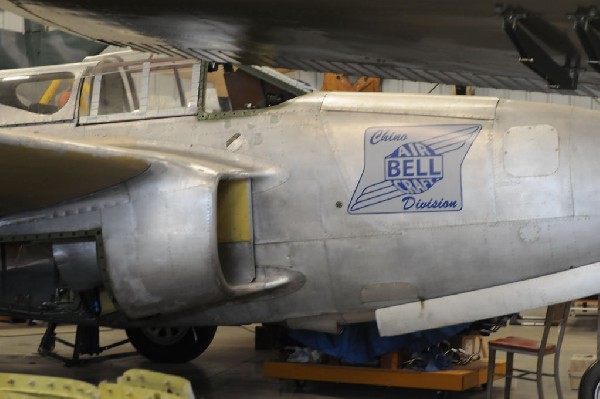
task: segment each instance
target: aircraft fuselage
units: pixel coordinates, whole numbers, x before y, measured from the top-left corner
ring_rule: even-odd
[[[149,169],[126,183],[74,201],[2,220],[1,235],[22,235],[55,231],[100,229],[103,237],[106,274],[117,305],[136,325],[215,325],[286,321],[295,327],[331,330],[338,324],[372,320],[376,309],[439,298],[550,275],[599,262],[600,250],[593,237],[600,227],[596,178],[600,170],[600,136],[596,131],[600,118],[595,112],[567,107],[485,98],[464,98],[421,95],[316,93],[246,116],[197,121],[195,116],[77,126],[70,124],[35,125],[38,135],[97,145],[131,149],[131,155],[158,153]],[[204,159],[211,153],[216,159],[255,160],[253,173],[221,173],[221,179],[251,179],[251,217],[254,265],[247,278],[245,262],[234,263],[228,289],[215,288],[214,268],[203,269],[200,263],[213,264],[215,255],[196,251],[194,246],[215,246],[201,240],[213,227],[197,227],[207,221],[201,210],[215,208],[203,198],[202,181],[160,164],[160,154],[173,154],[189,159]],[[236,291],[241,285],[257,283],[265,275],[266,286],[280,270],[291,283],[269,292],[268,288],[245,295]],[[13,130],[32,131],[30,126]],[[598,279],[599,270],[589,279]]]

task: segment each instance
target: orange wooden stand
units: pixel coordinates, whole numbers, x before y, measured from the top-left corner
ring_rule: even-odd
[[[396,370],[377,368],[346,366],[335,366],[324,364],[298,363],[291,363],[276,361],[264,363],[263,373],[267,377],[305,381],[319,381],[387,386],[428,389],[446,391],[461,391],[480,386],[487,382],[487,361],[476,361],[467,366],[445,371],[429,372],[424,372],[402,369]],[[496,373],[505,373],[505,362],[497,362],[496,367]]]

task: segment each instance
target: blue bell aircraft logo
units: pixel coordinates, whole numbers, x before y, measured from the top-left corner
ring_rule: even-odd
[[[482,127],[481,125],[430,125],[432,126],[378,127],[367,129],[365,133],[365,167],[347,211],[352,214],[457,211],[462,210],[462,194],[461,171],[462,163],[469,149]]]

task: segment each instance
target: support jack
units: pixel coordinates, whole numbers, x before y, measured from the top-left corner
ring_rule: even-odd
[[[75,343],[71,343],[56,336],[56,331],[57,323],[50,322],[42,338],[37,352],[42,356],[47,356],[62,361],[67,367],[74,366],[82,366],[94,362],[100,362],[105,360],[121,358],[137,354],[137,352],[131,352],[107,355],[85,359],[81,359],[80,355],[87,355],[96,356],[105,351],[125,344],[129,343],[129,339],[122,340],[106,346],[99,346],[99,326],[91,326],[77,325],[76,332]],[[71,358],[60,355],[54,352],[56,342],[60,343],[66,346],[73,348],[73,352]]]

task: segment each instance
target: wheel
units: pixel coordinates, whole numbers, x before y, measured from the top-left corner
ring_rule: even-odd
[[[131,343],[141,355],[153,361],[163,363],[184,363],[194,359],[204,352],[213,340],[217,327],[215,326],[209,326],[205,327],[167,327],[145,328],[134,328],[126,329],[127,335]]]
[[[441,399],[448,399],[449,397],[449,392],[447,391],[438,391],[435,393],[435,397]]]
[[[600,399],[600,364],[597,360],[585,371],[580,382],[578,394],[578,399]]]

